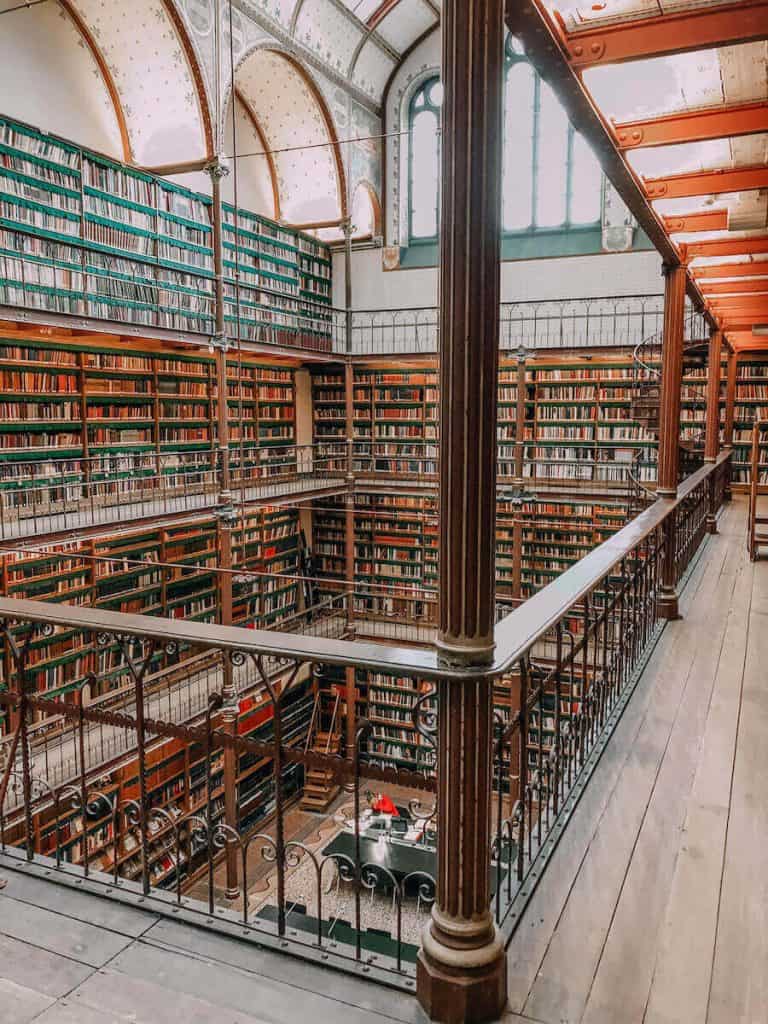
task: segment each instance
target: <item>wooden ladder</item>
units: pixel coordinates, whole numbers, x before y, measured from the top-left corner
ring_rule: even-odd
[[[760,483],[760,444],[761,431],[768,429],[768,421],[762,420],[756,420],[753,428],[750,464],[750,479],[747,541],[749,554],[751,561],[756,561],[760,556],[760,548],[768,545],[768,532],[761,531],[761,527],[768,526],[768,517],[757,515],[758,496],[768,494],[768,485]]]
[[[300,810],[319,812],[325,811],[339,793],[340,787],[334,778],[330,769],[319,767],[307,767],[305,774],[304,790],[300,805]],[[340,696],[337,692],[334,704],[330,727],[326,732],[319,726],[321,693],[317,695],[311,724],[307,739],[307,749],[322,755],[338,755],[340,751],[341,737],[339,718]]]

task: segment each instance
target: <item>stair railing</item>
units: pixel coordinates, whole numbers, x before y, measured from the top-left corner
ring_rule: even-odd
[[[320,693],[316,693],[314,703],[312,714],[307,734],[307,738],[305,743],[304,752],[307,753],[311,746],[316,726],[320,700]]]
[[[340,695],[337,690],[332,716],[331,723],[326,744],[326,748],[325,753],[328,754],[331,752],[331,741],[334,734],[336,721],[340,702]]]

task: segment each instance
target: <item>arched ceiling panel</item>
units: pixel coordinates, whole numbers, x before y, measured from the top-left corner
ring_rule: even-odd
[[[236,76],[236,85],[239,95],[254,115],[273,154],[283,219],[291,224],[332,220],[342,216],[343,185],[335,147],[328,144],[335,141],[320,96],[303,71],[293,60],[275,51],[262,49],[254,52],[241,64]]]
[[[109,92],[102,68],[73,20],[59,4],[54,3],[14,11],[3,16],[0,32],[0,90],[2,112],[39,127],[79,141],[83,144],[121,159],[124,153],[118,114]]]
[[[402,53],[435,24],[437,18],[434,6],[425,0],[409,0],[409,3],[399,3],[376,24],[376,31],[393,49]]]
[[[387,52],[382,50],[373,40],[369,39],[363,46],[354,65],[353,78],[354,84],[376,100],[380,99],[388,81],[394,70],[396,65],[394,60]]]
[[[237,153],[241,156],[237,165],[238,202],[239,206],[272,218],[279,218],[280,214],[277,178],[272,158],[268,155],[256,156],[252,154],[266,154],[268,149],[265,136],[254,114],[237,95],[236,109]],[[233,135],[232,112],[230,104],[225,127],[225,153],[231,156],[235,150]],[[230,174],[223,181],[223,195],[227,202],[234,202],[234,175]]]
[[[324,61],[326,65],[336,72],[346,73],[359,42],[364,32],[363,27],[347,16],[334,4],[333,0],[304,0],[299,12],[295,25],[294,33],[296,40]]]
[[[208,148],[204,118],[199,95],[200,83],[195,81],[188,51],[166,3],[161,0],[133,0],[129,3],[106,3],[102,0],[70,0],[73,11],[80,18],[95,42],[112,77],[125,115],[133,158],[139,164],[149,166],[198,158],[206,155]]]

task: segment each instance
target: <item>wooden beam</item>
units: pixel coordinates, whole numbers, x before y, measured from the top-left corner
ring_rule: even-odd
[[[628,150],[641,147],[653,147],[755,134],[768,131],[768,106],[763,101],[740,104],[722,105],[710,108],[684,111],[654,118],[615,123],[615,131],[620,150]]]
[[[760,254],[768,253],[768,235],[742,238],[728,238],[694,241],[687,244],[688,258],[703,257],[732,256]]]
[[[727,230],[728,224],[728,209],[718,209],[716,210],[709,210],[678,216],[668,216],[664,218],[664,223],[669,233],[684,233],[715,230]]]
[[[768,312],[768,296],[755,295],[745,296],[734,295],[736,296],[719,296],[709,301],[707,305],[721,313],[734,310],[740,315],[750,315],[755,312]]]
[[[732,282],[704,281],[702,285],[702,290],[706,299],[714,295],[729,294],[768,293],[768,277],[760,279],[736,281]]]
[[[673,198],[682,198],[768,188],[768,168],[764,165],[703,171],[673,175],[660,178],[643,178],[643,184],[647,198],[651,200]]]
[[[580,71],[592,66],[648,58],[765,38],[768,34],[768,3],[762,0],[744,3],[732,3],[606,25],[590,26],[587,30],[569,32],[558,15],[562,41],[572,65]]]
[[[707,279],[757,277],[768,275],[768,261],[750,261],[742,263],[719,263],[690,268],[698,282]]]

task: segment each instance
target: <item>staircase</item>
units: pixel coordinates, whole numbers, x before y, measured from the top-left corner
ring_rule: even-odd
[[[633,352],[634,365],[633,394],[630,408],[632,418],[654,438],[658,439],[660,422],[661,374],[659,367],[661,360],[662,342],[661,335],[655,335],[638,344]],[[704,430],[692,437],[680,440],[680,475],[683,479],[702,465],[704,450]],[[706,368],[708,356],[708,341],[694,341],[685,345],[683,355],[682,385],[690,389],[701,385],[686,379],[686,375]]]
[[[325,707],[330,697],[327,693],[320,692],[316,695],[314,709],[305,747],[305,752],[309,751],[323,755],[339,755],[341,748],[341,726],[339,713],[340,695],[336,693],[332,709],[329,715]],[[305,774],[304,790],[300,805],[301,810],[315,812],[324,812],[338,795],[340,787],[329,770],[321,767],[307,767]],[[322,723],[330,716],[330,725],[324,727]]]

